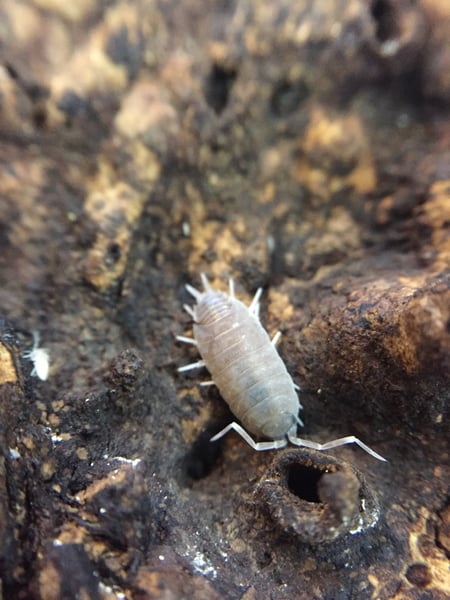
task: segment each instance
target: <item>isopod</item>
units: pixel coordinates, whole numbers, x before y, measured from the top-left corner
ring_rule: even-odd
[[[303,425],[298,415],[302,407],[297,394],[298,387],[293,381],[276,349],[281,333],[277,332],[272,341],[259,320],[259,303],[263,289],[258,289],[248,308],[235,297],[233,279],[229,280],[229,294],[212,289],[206,276],[202,272],[201,277],[204,293],[187,284],[186,288],[196,301],[195,306],[184,305],[184,309],[193,318],[193,338],[177,335],[177,340],[197,346],[201,360],[178,368],[182,372],[206,366],[212,378],[200,385],[216,385],[233,413],[243,425],[233,421],[213,437],[211,441],[217,440],[233,429],[255,450],[269,450],[285,447],[289,441],[295,445],[318,450],[327,450],[346,444],[355,443],[378,460],[386,460],[353,435],[344,437],[322,444],[297,437],[297,427]],[[250,433],[270,441],[255,442]]]
[[[24,358],[29,359],[33,364],[33,368],[31,372],[31,376],[36,376],[43,381],[44,381],[48,378],[50,357],[47,349],[39,347],[39,333],[35,330],[33,333],[33,346],[31,350],[27,351],[23,354]]]

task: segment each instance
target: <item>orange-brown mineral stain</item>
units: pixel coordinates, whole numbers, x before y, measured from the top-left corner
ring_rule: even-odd
[[[8,383],[9,382],[13,383],[17,382],[17,375],[12,356],[7,348],[2,344],[0,344],[0,384]]]

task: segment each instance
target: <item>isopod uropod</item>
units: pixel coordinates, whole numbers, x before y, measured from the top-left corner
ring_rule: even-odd
[[[179,368],[180,372],[206,366],[212,378],[200,385],[216,385],[232,411],[242,424],[233,421],[210,440],[215,442],[233,428],[254,450],[267,450],[281,448],[287,445],[288,439],[292,444],[319,450],[326,450],[349,443],[355,443],[375,458],[385,461],[385,459],[354,436],[347,436],[322,444],[297,437],[297,426],[303,424],[298,415],[301,408],[295,385],[276,349],[276,345],[281,335],[279,331],[271,341],[259,320],[259,305],[262,289],[258,289],[249,307],[235,298],[233,280],[229,281],[229,294],[212,289],[205,274],[201,273],[201,278],[204,289],[203,293],[189,285],[185,287],[197,302],[193,307],[184,304],[185,309],[193,319],[193,338],[177,336],[177,340],[196,345],[202,360]],[[262,437],[272,441],[255,442],[248,431],[258,437]]]

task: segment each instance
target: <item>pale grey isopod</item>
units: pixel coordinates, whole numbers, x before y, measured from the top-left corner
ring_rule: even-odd
[[[194,320],[193,339],[178,335],[177,340],[196,345],[203,360],[179,368],[179,372],[206,366],[212,378],[201,385],[216,385],[233,413],[244,427],[234,421],[212,438],[214,442],[233,428],[256,450],[266,450],[284,447],[290,441],[294,445],[323,450],[354,442],[378,460],[386,460],[354,436],[348,436],[322,444],[296,437],[297,426],[302,424],[298,414],[301,407],[295,385],[275,347],[281,334],[277,332],[272,342],[259,320],[259,301],[263,289],[258,289],[249,308],[235,298],[233,283],[230,279],[230,294],[213,290],[205,275],[201,274],[204,293],[189,285],[185,286],[198,303],[193,307],[183,306]],[[255,442],[248,432],[272,441]]]

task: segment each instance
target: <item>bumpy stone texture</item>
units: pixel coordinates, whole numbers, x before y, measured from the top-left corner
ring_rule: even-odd
[[[449,597],[448,536],[450,317],[450,120],[450,13],[447,0],[226,1],[65,2],[58,0],[1,3],[0,8],[0,473],[0,571],[4,598],[238,598],[309,599]],[[290,448],[278,452],[255,453],[233,434],[213,445],[208,439],[232,418],[216,391],[196,386],[205,373],[178,375],[175,368],[195,358],[195,349],[175,344],[174,336],[190,329],[181,304],[192,301],[183,284],[197,284],[202,270],[218,288],[232,275],[239,297],[248,300],[259,286],[265,287],[260,318],[270,331],[282,330],[281,354],[302,390],[304,436],[321,442],[354,433],[390,461],[384,465],[351,446],[333,451],[333,456]],[[30,377],[32,364],[22,356],[32,345],[32,331],[38,331],[51,359],[47,382]]]

